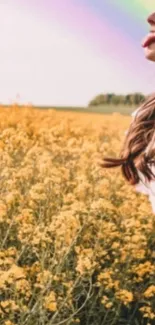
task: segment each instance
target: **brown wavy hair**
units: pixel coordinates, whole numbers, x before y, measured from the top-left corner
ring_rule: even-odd
[[[100,164],[101,167],[106,168],[111,168],[121,166],[122,173],[126,180],[132,185],[139,183],[140,179],[139,175],[138,170],[144,175],[146,180],[150,182],[151,180],[155,179],[155,175],[154,175],[150,165],[155,164],[155,93],[151,94],[153,95],[148,96],[146,100],[142,103],[137,112],[130,125],[125,138],[120,154],[120,158],[104,158],[103,160],[104,162]]]

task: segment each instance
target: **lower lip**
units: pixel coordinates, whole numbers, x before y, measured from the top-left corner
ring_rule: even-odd
[[[148,44],[142,47],[147,48],[151,45],[155,43],[155,41],[153,41]]]

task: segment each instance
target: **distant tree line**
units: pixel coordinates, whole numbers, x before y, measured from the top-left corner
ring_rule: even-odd
[[[106,104],[121,105],[138,105],[143,102],[146,98],[146,96],[145,96],[141,93],[135,92],[137,93],[133,93],[125,95],[118,95],[114,93],[109,93],[97,95],[95,98],[90,101],[88,105],[89,107],[94,106],[98,106]]]

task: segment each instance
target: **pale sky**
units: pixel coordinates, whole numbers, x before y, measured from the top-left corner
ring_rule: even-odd
[[[110,70],[109,66],[101,56],[99,56],[87,45],[67,30],[63,29],[60,25],[54,21],[47,21],[40,18],[29,11],[20,9],[9,2],[0,3],[0,103],[9,103],[15,100],[17,94],[19,94],[21,99],[21,103],[25,103],[30,102],[35,105],[50,105],[71,106],[69,105],[85,106],[97,94],[112,90],[119,93],[134,91],[137,80],[133,80],[133,84],[129,85],[128,78],[124,78],[119,69],[119,65],[117,65],[116,70]]]

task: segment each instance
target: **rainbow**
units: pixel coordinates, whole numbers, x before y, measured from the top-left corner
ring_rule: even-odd
[[[141,79],[146,79],[146,91],[147,93],[149,88],[148,83],[154,82],[155,74],[152,70],[152,64],[145,59],[143,54],[143,50],[141,47],[141,41],[148,31],[148,27],[146,19],[149,13],[155,11],[155,4],[154,0],[90,0],[20,0],[16,0],[19,6],[24,6],[25,9],[33,11],[35,15],[38,15],[39,19],[44,20],[50,24],[51,20],[58,22],[62,29],[67,30],[72,34],[73,34],[77,41],[87,47],[95,55],[105,60],[109,66],[109,69],[113,69],[115,74],[115,67],[126,79],[126,71],[130,75],[131,81],[134,76],[140,86]]]

